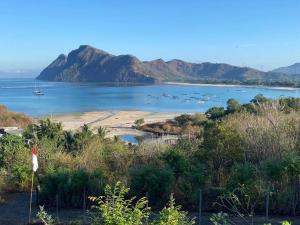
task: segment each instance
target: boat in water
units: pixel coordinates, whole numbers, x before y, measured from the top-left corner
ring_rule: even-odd
[[[43,91],[41,89],[37,89],[33,91],[33,94],[39,96],[44,95]]]
[[[33,94],[39,96],[44,95],[44,94],[41,88],[37,87],[37,84],[35,80],[35,88],[33,92]]]

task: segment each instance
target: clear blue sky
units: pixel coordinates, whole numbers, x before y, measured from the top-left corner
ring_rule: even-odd
[[[0,0],[0,71],[8,71],[38,69],[45,67],[61,53],[66,53],[82,44],[89,44],[115,54],[132,54],[143,60],[162,58],[166,60],[177,58],[194,62],[223,62],[243,66],[249,66],[264,70],[287,65],[300,61],[300,0],[294,0],[162,0],[109,0],[105,1],[97,0],[68,0],[53,0],[49,1],[29,0]]]

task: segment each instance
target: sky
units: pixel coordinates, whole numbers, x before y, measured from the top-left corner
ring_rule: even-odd
[[[143,60],[151,60],[159,58],[170,60],[175,58],[197,63],[204,62],[221,62],[235,65],[253,67],[265,71],[295,63],[300,61],[300,0],[168,0],[63,0],[40,1],[35,0],[0,0],[0,71],[12,73],[26,72],[33,73],[42,69],[52,62],[61,53],[66,54],[80,45],[88,44],[116,55],[121,54],[132,54]]]

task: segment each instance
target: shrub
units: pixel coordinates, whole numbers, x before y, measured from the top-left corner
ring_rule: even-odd
[[[173,173],[171,169],[167,167],[165,167],[154,165],[141,165],[143,166],[138,166],[132,169],[130,173],[130,186],[133,193],[139,196],[143,196],[148,194],[150,202],[160,202],[167,197],[171,193],[171,189],[174,184],[175,178]]]
[[[177,122],[179,126],[184,126],[190,124],[191,124],[192,119],[192,115],[186,114],[182,114],[182,115],[175,117],[175,121]]]
[[[91,214],[92,225],[143,225],[145,220],[149,217],[150,208],[147,207],[147,199],[143,197],[137,200],[136,201],[135,197],[127,199],[125,198],[129,191],[121,182],[117,182],[113,189],[111,186],[107,185],[105,189],[105,196],[97,197],[88,197],[91,201],[97,204],[94,208],[98,210],[96,212]]]
[[[30,190],[31,183],[32,169],[30,165],[23,165],[19,166],[15,166],[12,171],[11,181],[19,191],[25,191]]]
[[[213,107],[209,109],[205,112],[205,113],[209,119],[214,120],[219,119],[224,116],[226,115],[224,107]]]
[[[38,211],[36,216],[41,220],[43,224],[48,225],[54,225],[56,221],[52,216],[53,215],[49,215],[44,209],[44,206],[39,206],[39,211]]]
[[[59,198],[59,205],[62,207],[82,207],[84,202],[86,201],[85,197],[92,194],[101,194],[103,190],[103,176],[101,171],[97,170],[90,173],[83,169],[73,171],[66,169],[59,169],[58,171],[48,172],[45,176],[41,178],[40,185],[41,183],[41,192],[40,194],[42,203],[53,205],[55,204],[55,200],[57,195]]]
[[[143,123],[144,125],[144,121],[145,122],[143,118],[141,118],[136,120],[135,120],[133,128],[140,129],[140,128],[142,125]]]
[[[158,217],[153,223],[153,225],[191,225],[195,224],[195,219],[189,219],[187,213],[183,211],[181,211],[181,206],[176,206],[175,204],[175,200],[172,194],[166,207],[163,208]]]

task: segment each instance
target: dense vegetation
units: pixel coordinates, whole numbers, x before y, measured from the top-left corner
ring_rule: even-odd
[[[169,207],[162,211],[161,219],[171,208],[175,208],[173,197],[186,210],[192,212],[197,210],[200,188],[203,194],[203,210],[211,212],[221,211],[235,215],[251,217],[256,214],[262,214],[265,210],[265,197],[267,193],[270,197],[270,214],[283,215],[300,215],[300,98],[281,98],[277,100],[270,100],[258,94],[251,102],[242,105],[233,99],[229,99],[226,107],[213,107],[203,115],[184,115],[177,117],[173,123],[186,129],[192,128],[192,136],[183,134],[176,144],[170,145],[156,143],[141,143],[137,145],[127,145],[117,138],[111,139],[105,138],[105,129],[100,127],[97,134],[93,134],[86,125],[78,132],[63,131],[61,124],[52,123],[49,119],[28,126],[22,138],[10,135],[0,138],[0,193],[11,191],[27,191],[30,185],[31,167],[30,158],[33,145],[38,145],[39,168],[35,182],[40,184],[40,205],[55,206],[57,200],[60,207],[80,207],[89,208],[96,202],[103,216],[93,224],[129,224],[120,222],[103,223],[106,207],[101,199],[88,197],[113,193],[107,185],[113,186],[117,183],[123,197],[135,196],[142,201],[131,200],[136,204],[145,205],[143,197],[147,197],[149,206],[155,211],[161,209],[168,203]],[[31,145],[26,145],[24,139],[32,139]],[[216,220],[224,214],[216,214],[211,220]],[[149,211],[145,209],[144,219],[149,216]],[[119,181],[131,188],[126,189]],[[171,224],[157,222],[156,224]],[[136,214],[141,216],[140,211]]]

